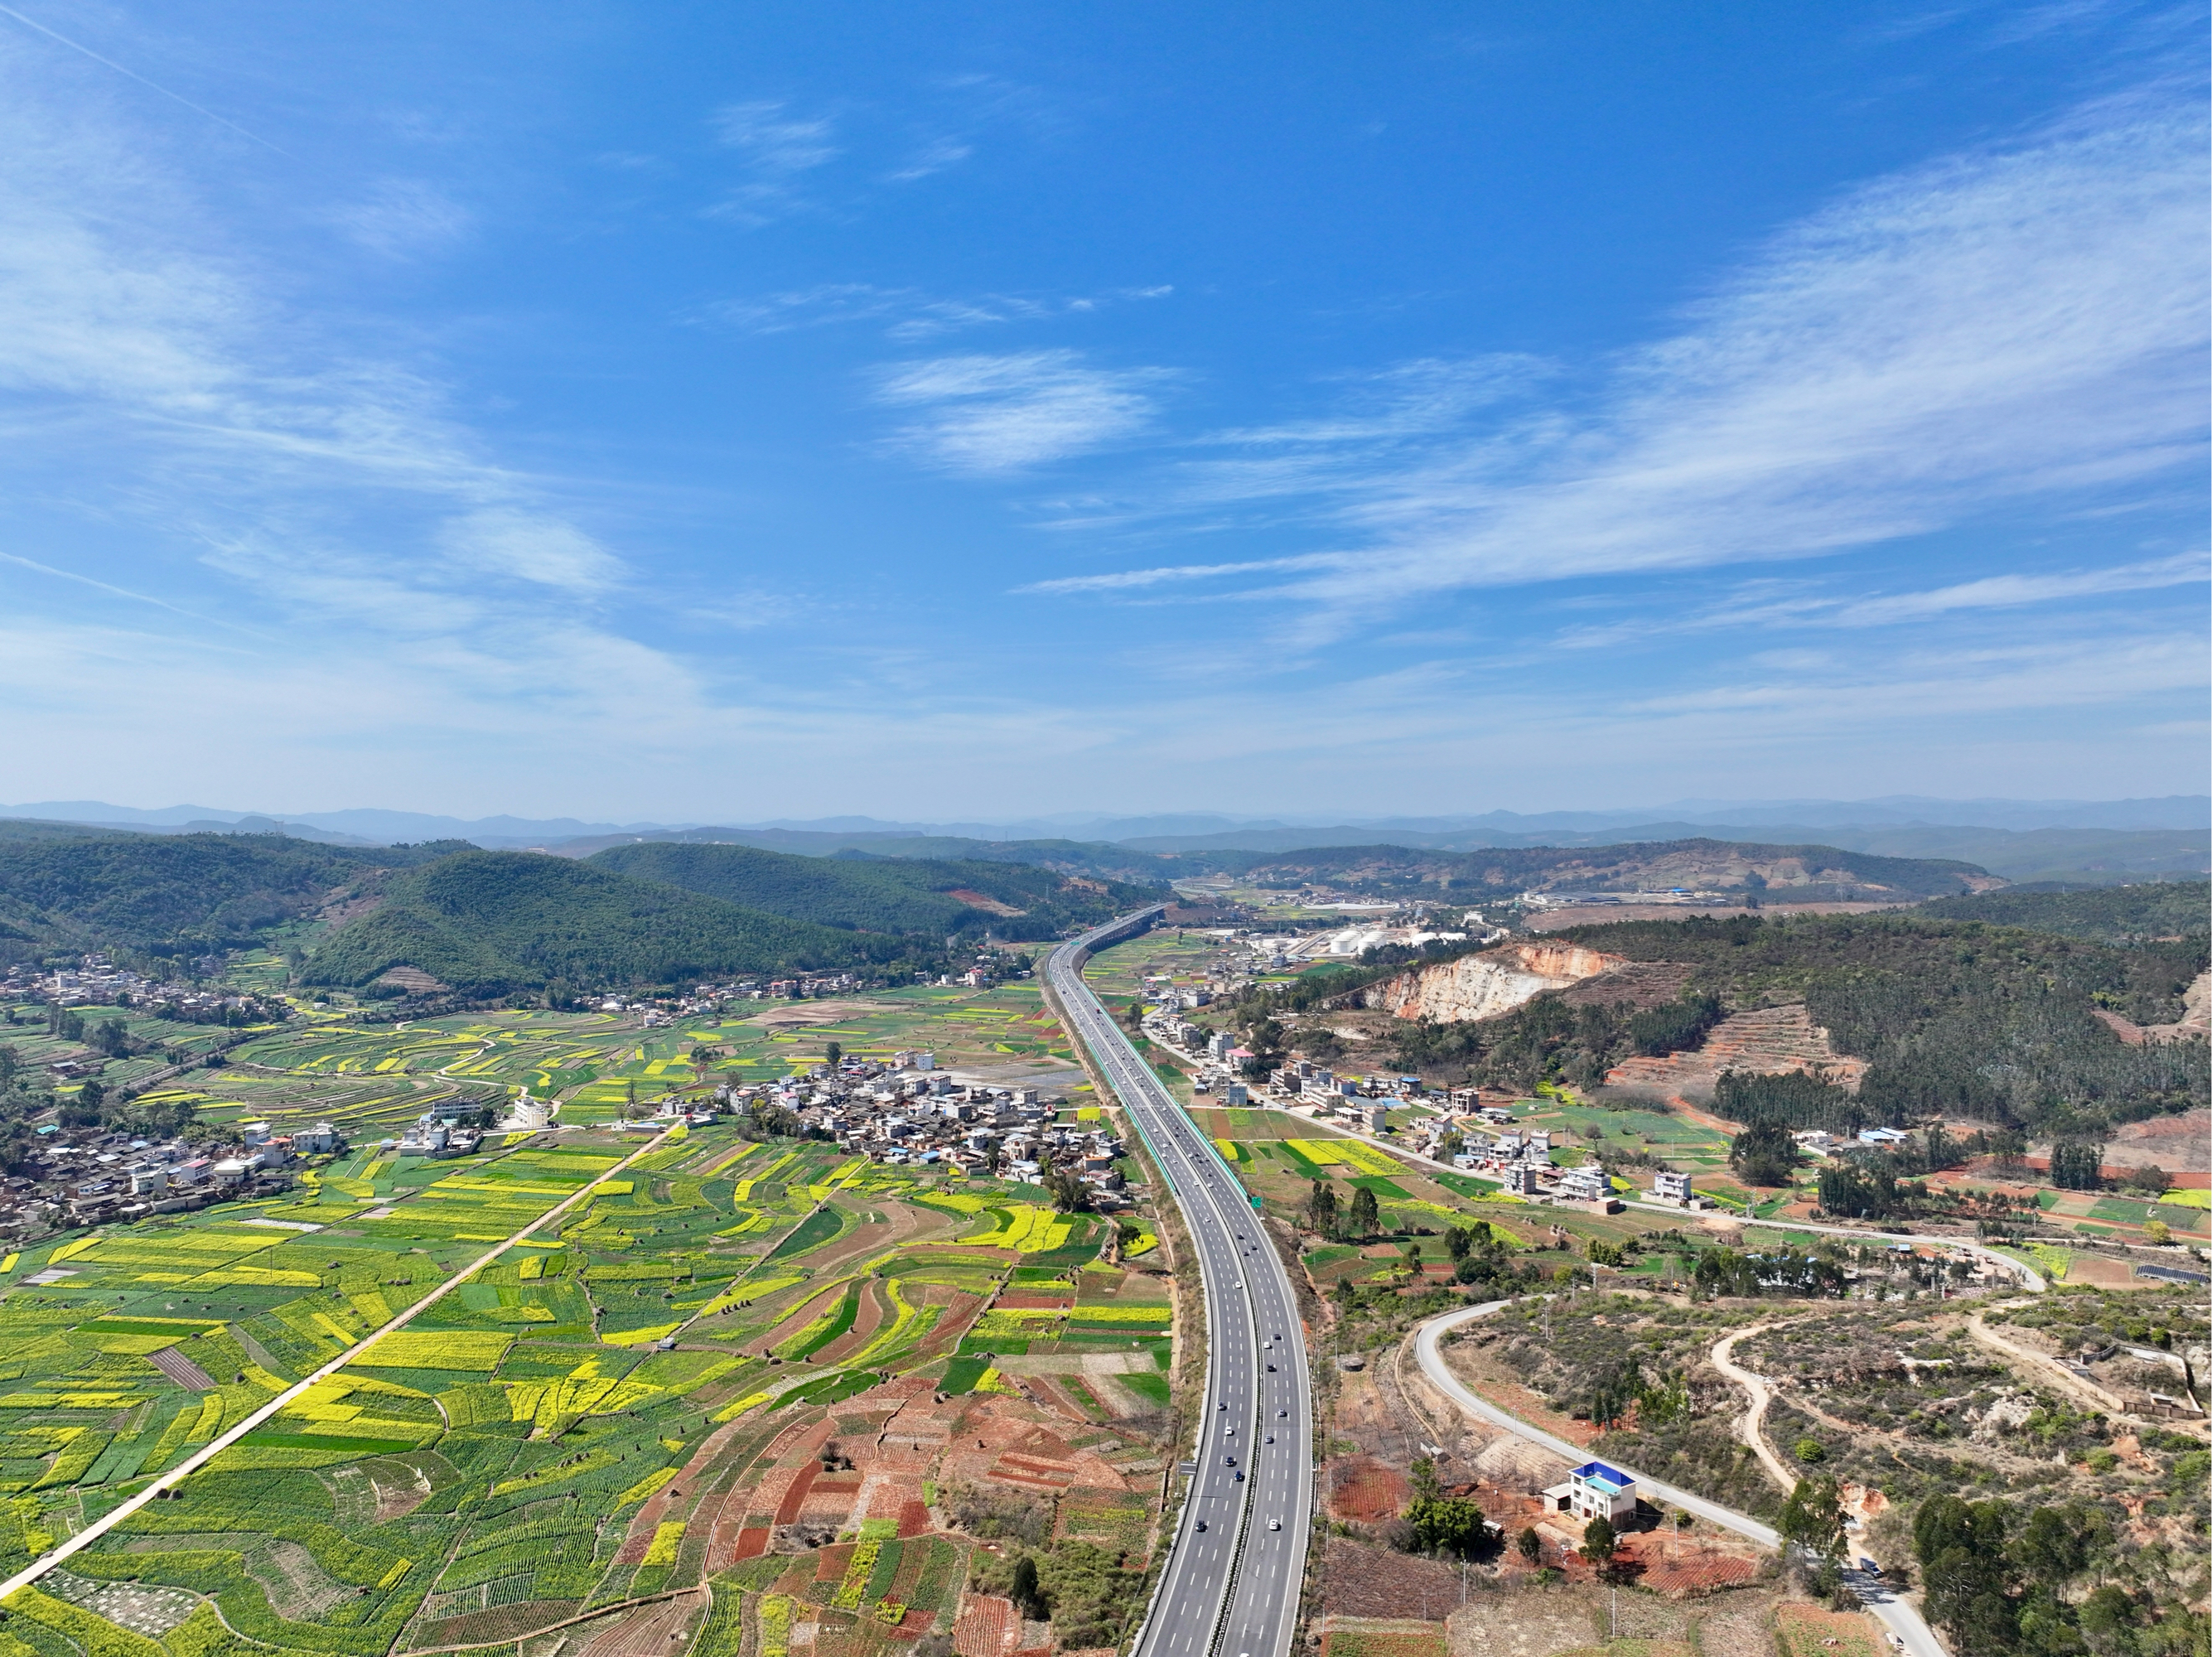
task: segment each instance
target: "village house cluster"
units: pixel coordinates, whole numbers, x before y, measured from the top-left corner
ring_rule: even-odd
[[[70,1128],[51,1123],[33,1130],[32,1151],[18,1174],[0,1181],[0,1236],[11,1247],[58,1230],[198,1208],[211,1203],[281,1190],[291,1183],[293,1165],[302,1156],[331,1155],[341,1148],[339,1136],[329,1122],[284,1134],[272,1133],[266,1121],[237,1123],[223,1144],[173,1138],[158,1143],[94,1127]]]
[[[1057,1125],[1053,1120],[1066,1102],[1036,1085],[988,1083],[937,1069],[933,1053],[918,1051],[893,1053],[886,1062],[854,1059],[772,1083],[734,1084],[717,1090],[716,1102],[738,1112],[768,1110],[788,1113],[801,1127],[879,1162],[936,1167],[1037,1184],[1060,1178],[1084,1185],[1093,1206],[1106,1211],[1127,1205],[1132,1199],[1121,1167],[1122,1144],[1105,1123]],[[664,1108],[672,1113],[684,1108],[672,1097]]]
[[[175,1009],[186,1018],[206,1018],[229,1011],[243,1011],[253,1004],[251,998],[234,992],[199,989],[148,978],[131,969],[114,966],[100,955],[87,955],[78,967],[40,974],[18,963],[0,978],[0,998],[62,1007],[155,1005]],[[219,972],[220,962],[203,962],[198,965]]]
[[[1250,1053],[1225,1032],[1208,1029],[1182,1018],[1178,1005],[1163,1000],[1145,1019],[1146,1034],[1193,1066],[1194,1091],[1230,1107],[1275,1105],[1334,1122],[1370,1137],[1393,1136],[1393,1142],[1418,1155],[1498,1181],[1504,1191],[1524,1199],[1589,1205],[1604,1212],[1618,1211],[1622,1204],[1610,1177],[1596,1164],[1562,1168],[1553,1162],[1553,1136],[1548,1130],[1518,1128],[1510,1110],[1500,1104],[1483,1104],[1476,1089],[1436,1089],[1413,1076],[1341,1076],[1317,1062],[1299,1058],[1268,1071],[1263,1084],[1237,1079]],[[1662,1168],[1640,1199],[1690,1208],[1710,1206],[1710,1199],[1696,1195],[1690,1175]],[[1417,1102],[1434,1113],[1409,1126],[1401,1135],[1389,1122],[1389,1111]]]

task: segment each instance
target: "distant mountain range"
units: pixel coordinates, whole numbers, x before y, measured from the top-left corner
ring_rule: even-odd
[[[366,808],[327,812],[246,813],[191,804],[149,810],[95,801],[52,801],[0,808],[1,816],[154,833],[264,833],[339,846],[367,847],[463,839],[488,849],[544,849],[574,858],[635,842],[721,843],[821,857],[842,851],[886,856],[1041,862],[1047,848],[1091,848],[1064,861],[1127,865],[1108,853],[1288,853],[1329,847],[1386,845],[1442,853],[1540,847],[1578,847],[1700,838],[1747,843],[1821,845],[1870,856],[1956,860],[1977,865],[2015,883],[2105,883],[2204,873],[2212,865],[2212,797],[2198,795],[2106,801],[1947,800],[1905,795],[1858,801],[1680,802],[1645,810],[1575,811],[1322,820],[1189,813],[1122,817],[1071,813],[1010,822],[921,823],[852,816],[727,824],[608,822],[501,816],[476,819]]]
[[[364,851],[269,835],[124,833],[0,820],[0,964],[40,962],[96,949],[188,957],[283,941],[307,950],[302,981],[362,987],[400,966],[479,997],[567,984],[672,983],[734,973],[775,973],[843,968],[903,975],[945,968],[953,952],[981,941],[1042,942],[1167,895],[1164,888],[1066,876],[1029,863],[797,858],[738,847],[640,845],[583,860],[481,850],[459,840]]]
[[[0,819],[0,963],[46,963],[100,948],[171,958],[262,945],[301,951],[300,981],[367,987],[403,967],[471,997],[841,968],[894,977],[937,971],[981,939],[1043,943],[1200,881],[1293,892],[1311,888],[1455,905],[1491,904],[1532,889],[1559,897],[1672,889],[1724,895],[1771,906],[1838,901],[1906,905],[1988,892],[2005,883],[1971,861],[1698,836],[1457,850],[1376,842],[1274,850],[1210,846],[1181,852],[1054,839],[1015,841],[781,829],[742,835],[712,828],[568,841],[565,856],[477,847],[459,837],[391,847],[331,846],[273,832],[183,833],[99,828],[38,819]],[[2112,918],[2094,902],[2076,905],[2081,926],[2108,926]],[[2105,833],[2047,828],[2020,839]],[[2142,904],[2141,891],[2094,895]],[[845,843],[872,841],[896,856]]]
[[[1012,820],[919,822],[851,816],[729,822],[731,828],[839,835],[904,835],[986,840],[1070,839],[1126,843],[1151,839],[1325,830],[1405,844],[1427,843],[1407,837],[1527,836],[1614,831],[1646,825],[1822,828],[1959,825],[2011,829],[2066,828],[2195,830],[2212,825],[2212,795],[2184,795],[2101,801],[1941,798],[1898,795],[1861,800],[1726,801],[1689,798],[1656,806],[1598,810],[1379,816],[1258,816],[1199,812],[1139,816],[1066,813]],[[476,818],[380,809],[278,812],[185,804],[149,810],[81,799],[0,806],[0,816],[64,821],[95,825],[202,831],[251,822],[292,829],[315,828],[373,845],[456,837],[489,846],[619,834],[653,834],[715,826],[700,822],[613,822],[501,816]]]

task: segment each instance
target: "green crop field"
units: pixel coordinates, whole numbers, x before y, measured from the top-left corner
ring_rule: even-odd
[[[968,1426],[1048,1456],[1117,1454],[1139,1465],[1123,1483],[1069,1491],[1127,1528],[1140,1568],[1158,1465],[1099,1430],[1107,1391],[1076,1379],[1103,1350],[1144,1367],[1116,1396],[1131,1413],[1158,1407],[1173,1330],[1164,1286],[1099,1259],[1111,1223],[1038,1207],[1036,1187],[910,1174],[805,1140],[751,1142],[719,1126],[673,1132],[616,1173],[640,1141],[605,1129],[493,1136],[483,1155],[436,1162],[358,1150],[317,1169],[285,1198],[111,1227],[8,1255],[0,1266],[0,1475],[14,1523],[0,1527],[0,1569],[17,1569],[447,1283],[451,1291],[322,1381],[16,1600],[9,1647],[202,1657],[217,1648],[378,1656],[398,1648],[510,1640],[602,1605],[611,1617],[647,1614],[666,1591],[714,1580],[724,1644],[777,1626],[771,1587],[810,1593],[817,1556],[794,1562],[763,1545],[822,1432],[852,1433],[858,1454],[899,1410],[946,1394]],[[931,1536],[924,1482],[890,1464],[865,1512],[854,1480],[830,1527],[851,1537],[821,1557],[876,1547],[819,1618],[821,1645],[866,1657],[885,1624],[949,1627],[967,1575],[968,1539]],[[500,1018],[348,1035],[339,1051],[368,1066],[317,1065],[337,1044],[301,1042],[289,1099],[374,1124],[378,1096],[453,1067],[432,1057],[576,1053],[591,1023]],[[104,1582],[165,1590],[167,1632],[107,1624],[95,1611]],[[485,1266],[485,1253],[568,1199],[574,1205]],[[1018,1350],[1029,1367],[1018,1388],[994,1366]],[[988,1029],[1022,1021],[1024,1007],[997,1000]],[[868,1017],[931,1025],[929,1006]]]
[[[1158,929],[1096,954],[1086,966],[1085,977],[1102,997],[1130,997],[1138,994],[1146,978],[1164,976],[1177,984],[1203,983],[1207,977],[1206,964],[1220,956],[1222,947],[1219,939],[1200,932]]]
[[[887,1059],[902,1048],[934,1052],[939,1065],[1000,1083],[1030,1077],[1080,1087],[1066,1039],[1033,984],[1015,983],[985,990],[927,986],[820,1004],[771,1001],[646,1030],[613,1014],[528,1010],[476,1012],[382,1026],[359,1023],[348,1012],[295,1001],[295,1019],[255,1031],[219,1071],[191,1071],[160,1086],[149,1099],[186,1102],[213,1126],[265,1118],[277,1132],[327,1120],[351,1138],[394,1133],[427,1110],[504,1107],[525,1090],[541,1102],[558,1102],[561,1125],[587,1127],[620,1119],[634,1102],[720,1083],[769,1082],[819,1065],[833,1041],[848,1055]],[[220,1027],[172,1025],[116,1009],[134,1037],[197,1053],[231,1034]],[[69,1046],[30,1030],[5,1036],[27,1064]],[[125,1083],[163,1062],[152,1057],[109,1065],[109,1083]],[[242,988],[253,975],[251,962],[233,979]],[[85,1009],[89,1021],[111,1010]]]

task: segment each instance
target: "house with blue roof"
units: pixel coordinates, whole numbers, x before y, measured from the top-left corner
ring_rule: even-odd
[[[1633,1478],[1601,1461],[1591,1461],[1572,1470],[1567,1480],[1542,1491],[1547,1510],[1572,1515],[1584,1521],[1602,1516],[1619,1528],[1634,1517],[1638,1502]]]

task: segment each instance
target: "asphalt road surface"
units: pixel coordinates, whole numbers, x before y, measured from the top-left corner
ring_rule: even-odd
[[[1091,1052],[1162,1171],[1196,1247],[1203,1290],[1209,1369],[1192,1478],[1168,1562],[1132,1657],[1287,1657],[1295,1630],[1304,1576],[1314,1484],[1310,1381],[1304,1334],[1287,1272],[1261,1231],[1249,1195],[1223,1160],[1141,1059],[1081,977],[1081,962],[1091,950],[1139,930],[1158,912],[1149,909],[1074,939],[1048,957],[1045,972],[1073,1033]]]

